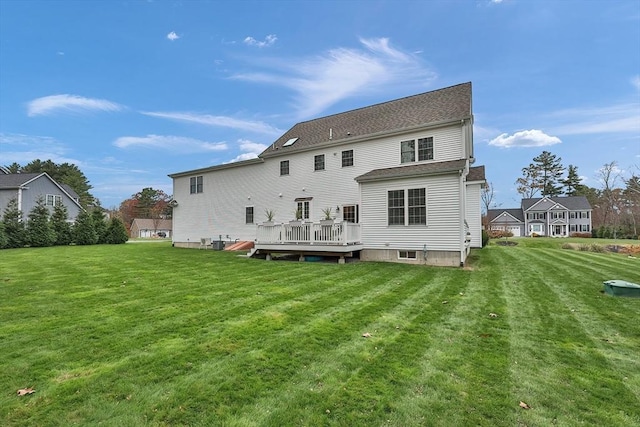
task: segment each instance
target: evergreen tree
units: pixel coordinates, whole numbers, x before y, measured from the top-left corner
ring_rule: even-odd
[[[577,170],[577,166],[569,165],[567,172],[567,177],[561,181],[562,184],[565,188],[563,193],[567,196],[575,196],[579,194],[579,191],[582,186],[581,179],[578,174]]]
[[[75,224],[73,228],[74,240],[77,245],[92,245],[97,243],[98,237],[96,233],[91,215],[86,211],[82,210],[77,217]]]
[[[1,249],[5,248],[8,242],[8,240],[5,232],[4,223],[0,221],[0,249]]]
[[[68,212],[66,206],[61,203],[57,203],[51,217],[51,223],[53,228],[56,233],[56,240],[55,245],[69,245],[73,240],[72,228],[70,223],[68,221]]]
[[[534,164],[533,164],[540,172],[540,179],[539,183],[543,196],[558,196],[561,194],[562,186],[558,185],[564,172],[564,168],[561,163],[561,159],[547,151],[543,151],[539,156],[533,158]]]
[[[105,219],[104,213],[100,207],[97,207],[92,210],[91,215],[93,222],[95,231],[98,239],[96,243],[101,244],[107,243],[107,223]]]
[[[128,236],[127,231],[124,225],[120,219],[116,217],[112,217],[109,223],[106,234],[106,239],[107,243],[112,244],[120,244],[128,242]]]
[[[12,198],[8,203],[7,207],[5,208],[3,218],[2,220],[7,241],[4,247],[9,248],[20,248],[24,246],[26,242],[26,234],[24,224],[22,220],[22,213],[18,208],[17,198]]]
[[[533,198],[540,190],[540,176],[539,178],[540,171],[532,163],[527,167],[522,169],[523,177],[516,179],[517,191],[524,198]]]
[[[41,247],[52,246],[56,240],[56,236],[49,219],[49,211],[46,206],[43,198],[39,197],[36,201],[36,204],[30,212],[26,227],[27,243],[33,247]]]

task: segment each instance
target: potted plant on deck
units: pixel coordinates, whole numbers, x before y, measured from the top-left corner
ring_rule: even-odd
[[[302,215],[303,215],[302,210],[303,209],[298,208],[294,210],[294,217],[295,219],[291,221],[290,222],[291,225],[297,225],[297,226],[301,225]]]
[[[322,213],[324,214],[324,218],[320,221],[321,225],[331,225],[335,222],[332,216],[332,209],[333,208],[330,207],[322,209]]]
[[[266,222],[263,223],[263,225],[272,225],[275,223],[273,222],[275,215],[275,211],[270,209],[265,209],[265,212]]]

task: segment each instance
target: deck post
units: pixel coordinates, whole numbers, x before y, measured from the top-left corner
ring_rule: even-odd
[[[346,260],[345,262],[345,258],[344,256],[340,256],[339,261],[338,259],[338,264],[345,264]]]

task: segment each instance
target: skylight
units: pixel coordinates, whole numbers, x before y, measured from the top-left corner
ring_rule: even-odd
[[[290,139],[283,144],[283,147],[285,147],[293,145],[299,138],[297,137]]]

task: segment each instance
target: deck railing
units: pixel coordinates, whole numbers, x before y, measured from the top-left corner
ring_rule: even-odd
[[[345,221],[330,224],[305,222],[299,223],[269,224],[260,224],[257,227],[256,238],[256,244],[291,244],[346,245],[359,243],[361,239],[360,225]]]

